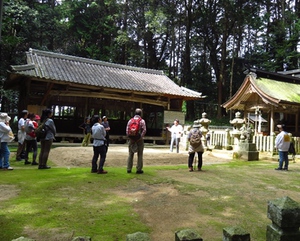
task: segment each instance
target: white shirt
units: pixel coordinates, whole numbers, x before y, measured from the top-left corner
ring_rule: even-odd
[[[176,135],[176,138],[180,138],[183,131],[183,127],[182,126],[178,124],[179,125],[174,125],[170,128],[168,129],[172,134],[172,136]]]
[[[289,148],[290,144],[290,137],[287,132],[283,131],[282,131],[276,136],[275,143],[275,147],[280,151],[287,152]]]

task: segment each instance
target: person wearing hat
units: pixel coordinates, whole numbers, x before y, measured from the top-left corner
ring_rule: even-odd
[[[38,123],[40,120],[41,119],[39,115],[35,115],[35,121],[38,125]]]
[[[88,146],[90,144],[91,134],[91,122],[90,117],[86,117],[85,120],[85,122],[80,125],[79,128],[83,130],[84,133],[84,137],[81,145],[84,146]]]
[[[171,133],[171,139],[170,148],[170,152],[173,152],[173,146],[175,142],[176,148],[177,153],[179,153],[179,144],[182,132],[183,132],[183,127],[179,124],[179,120],[175,118],[174,123],[171,128],[169,127],[167,127],[168,131],[172,132]]]
[[[27,110],[23,110],[21,113],[21,116],[18,122],[18,147],[16,155],[16,160],[19,161],[20,161],[25,158],[23,156],[25,152],[25,139],[26,135],[25,128],[25,122],[27,118],[28,112]]]
[[[103,116],[102,119],[102,123],[101,123],[104,127],[106,131],[106,137],[105,135],[106,141],[106,146],[107,150],[106,151],[108,150],[109,142],[110,142],[109,137],[110,126],[108,121],[107,116]]]
[[[1,143],[0,162],[0,168],[4,170],[13,170],[13,169],[10,165],[9,159],[10,155],[10,151],[7,143],[12,141],[14,139],[14,135],[13,134],[10,125],[9,127],[9,122],[11,118],[6,114],[8,113],[1,113],[0,116],[0,135]]]
[[[199,128],[202,126],[198,120],[196,122],[195,120],[191,130],[190,131],[187,138],[188,138],[189,143],[190,143],[188,151],[189,155],[188,160],[188,167],[190,172],[194,171],[193,167],[193,163],[195,155],[196,152],[198,156],[198,159],[197,170],[200,171],[202,170],[202,166],[203,162],[202,158],[204,150],[201,139],[202,138],[202,134]]]
[[[278,130],[279,128],[280,133],[276,136],[275,141],[275,148],[278,150],[279,154],[279,164],[278,168],[275,168],[275,170],[288,170],[289,161],[288,158],[288,152],[290,144],[290,137],[286,131],[285,130],[285,126],[284,124],[281,124],[277,125]],[[284,162],[284,166],[283,168],[283,164]]]

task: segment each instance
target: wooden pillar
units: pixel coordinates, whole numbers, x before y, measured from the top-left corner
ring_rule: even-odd
[[[274,134],[274,110],[272,105],[271,109],[270,120],[270,136],[273,132]]]
[[[295,115],[295,132],[298,133],[299,129],[299,123],[298,125],[299,117],[299,113],[298,111]]]
[[[20,116],[21,111],[26,109],[27,111],[28,106],[28,102],[30,87],[30,83],[31,81],[23,77],[21,80],[21,82],[19,90],[19,96],[18,107],[19,113],[18,113]]]

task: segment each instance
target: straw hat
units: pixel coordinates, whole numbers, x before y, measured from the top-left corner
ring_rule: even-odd
[[[194,120],[193,128],[197,128],[201,127],[201,125],[199,121],[197,119],[195,122]]]
[[[9,122],[11,119],[11,117],[7,115],[9,114],[5,113],[0,113],[0,122]]]

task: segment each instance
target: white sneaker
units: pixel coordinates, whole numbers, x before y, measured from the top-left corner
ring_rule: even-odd
[[[8,167],[7,170],[14,170],[14,168],[12,167]]]

